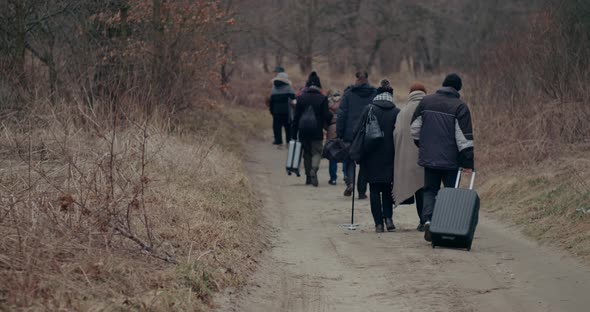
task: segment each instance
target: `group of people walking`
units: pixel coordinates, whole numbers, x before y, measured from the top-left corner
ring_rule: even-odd
[[[387,79],[381,80],[378,87],[373,87],[369,82],[368,72],[356,72],[355,83],[345,89],[342,95],[339,90],[330,90],[324,95],[320,78],[315,71],[310,74],[304,87],[296,92],[284,71],[279,70],[273,81],[273,87],[269,105],[273,118],[274,144],[282,144],[282,131],[284,127],[287,141],[294,139],[302,143],[306,181],[308,185],[319,186],[318,173],[325,140],[340,140],[347,145],[352,145],[370,119],[377,122],[381,132],[379,144],[364,153],[361,159],[348,158],[342,162],[345,185],[344,196],[353,196],[355,181],[359,199],[367,199],[367,183],[369,187],[371,210],[374,220],[376,232],[392,231],[396,229],[393,220],[393,205],[416,204],[419,223],[417,230],[425,233],[425,239],[430,240],[429,227],[434,209],[435,200],[442,183],[450,188],[456,180],[457,168],[474,169],[472,124],[469,108],[461,99],[462,79],[456,74],[450,74],[444,80],[441,88],[429,96],[425,86],[417,81],[410,86],[408,102],[400,108],[395,104],[393,87]],[[335,185],[337,178],[337,162],[329,161],[330,184]]]

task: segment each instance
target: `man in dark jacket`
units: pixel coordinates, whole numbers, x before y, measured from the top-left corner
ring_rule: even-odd
[[[287,144],[291,138],[290,129],[289,115],[291,108],[290,103],[295,97],[295,93],[288,78],[287,74],[283,72],[279,72],[276,77],[272,80],[273,86],[269,103],[270,111],[273,117],[273,124],[274,140],[273,144],[280,145],[283,143],[282,138],[282,130],[284,127]]]
[[[371,103],[377,92],[375,88],[368,83],[368,72],[356,72],[356,84],[346,89],[339,109],[337,119],[337,137],[348,143],[352,142],[354,138],[354,132],[360,120],[365,107]],[[344,193],[345,196],[352,196],[356,165],[353,160],[346,162],[347,182],[346,180],[347,187]],[[366,199],[367,184],[364,178],[362,170],[358,175],[357,183],[357,187],[359,194],[359,199]]]
[[[413,138],[419,149],[419,165],[425,168],[425,179],[423,217],[425,224],[425,237],[426,241],[431,241],[429,228],[435,204],[435,199],[440,189],[441,180],[445,187],[453,187],[459,167],[470,170],[474,169],[473,135],[471,118],[469,109],[465,103],[461,101],[459,92],[462,87],[461,78],[456,74],[450,74],[444,80],[443,87],[434,94],[424,97],[418,106],[412,118],[411,130]]]
[[[305,88],[296,100],[295,116],[293,123],[293,132],[294,138],[298,137],[302,144],[305,171],[306,175],[306,184],[318,187],[318,179],[317,175],[322,156],[324,135],[323,130],[325,126],[332,120],[333,115],[329,110],[328,98],[321,93],[321,82],[319,77],[316,72],[312,72],[309,77]]]

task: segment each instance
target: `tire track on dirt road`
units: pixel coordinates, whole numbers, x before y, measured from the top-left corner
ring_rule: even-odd
[[[417,222],[414,207],[404,206],[395,210],[394,219],[398,230],[393,233],[374,234],[368,201],[358,201],[357,214],[361,228],[355,232],[342,229],[339,225],[350,220],[350,199],[342,197],[343,184],[336,187],[327,185],[327,167],[320,170],[320,188],[304,186],[304,178],[287,177],[283,170],[286,150],[260,143],[252,146],[250,153],[253,161],[249,163],[252,182],[265,198],[265,221],[273,228],[270,239],[273,246],[262,259],[260,267],[246,289],[224,301],[219,310],[252,312],[267,311],[410,311],[587,311],[590,304],[590,269],[559,251],[543,247],[525,238],[514,229],[503,225],[482,214],[472,252],[431,247],[414,228]]]

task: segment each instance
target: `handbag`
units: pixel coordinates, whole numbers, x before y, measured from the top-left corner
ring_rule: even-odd
[[[367,116],[367,120],[365,126],[365,135],[363,148],[365,155],[371,152],[384,141],[384,134],[379,124],[377,117],[373,113],[373,105],[371,105],[368,112]]]
[[[343,162],[347,160],[349,156],[349,144],[345,143],[342,139],[334,139],[327,141],[325,145],[321,156],[331,161],[339,162]]]

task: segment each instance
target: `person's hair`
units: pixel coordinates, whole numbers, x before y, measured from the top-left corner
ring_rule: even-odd
[[[355,73],[355,77],[358,79],[366,79],[364,80],[368,79],[368,72],[366,71],[359,71]]]
[[[380,85],[378,89],[377,88],[378,93],[382,93],[387,92],[393,95],[393,91],[394,91],[388,79],[382,79],[380,83]]]
[[[427,93],[426,87],[421,83],[419,82],[414,82],[410,87],[410,93],[411,93],[415,91],[424,91],[422,92]]]

